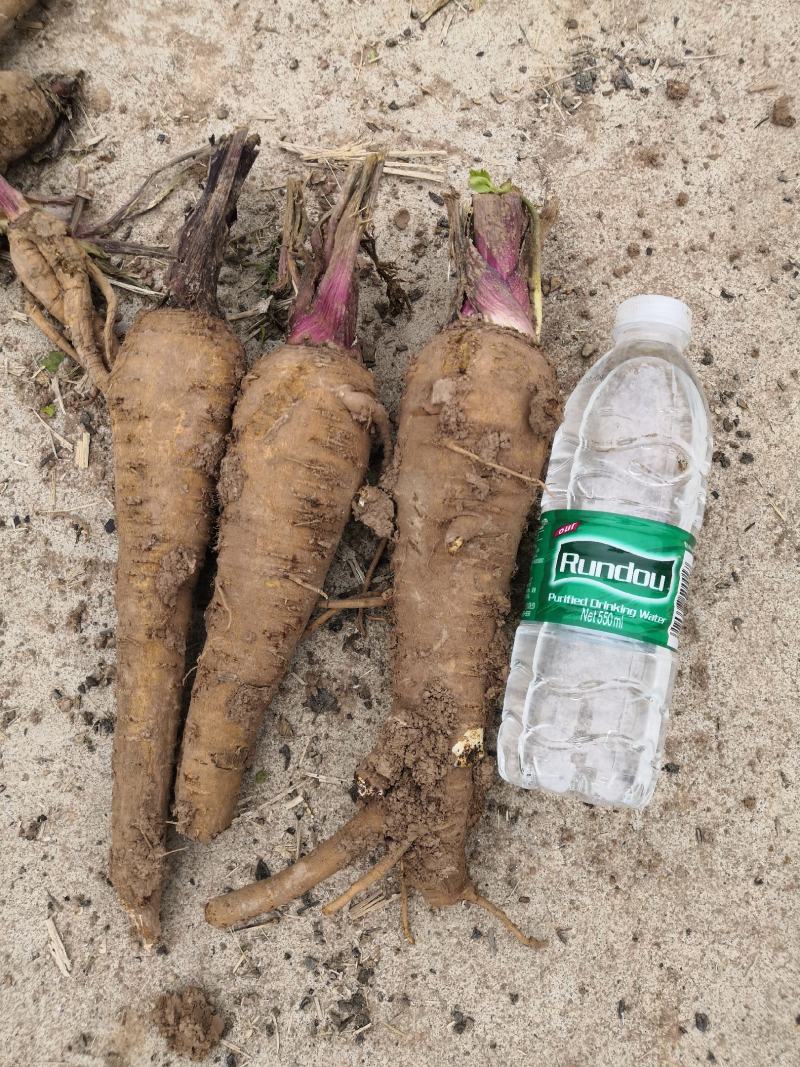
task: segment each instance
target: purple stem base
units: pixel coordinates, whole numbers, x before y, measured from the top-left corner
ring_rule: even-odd
[[[351,168],[339,198],[331,213],[311,235],[311,250],[301,278],[294,309],[290,321],[287,340],[288,344],[336,345],[349,350],[355,346],[358,305],[357,257],[364,231],[369,223],[382,170],[382,160],[376,156],[368,156],[366,160]]]
[[[0,175],[0,212],[12,221],[25,211],[28,205],[24,197]]]
[[[471,236],[466,233],[457,197],[448,198],[452,253],[460,274],[464,292],[458,315],[467,319],[479,317],[488,322],[514,329],[535,338],[529,287],[531,248],[531,219],[522,197],[516,190],[505,193],[474,193]]]

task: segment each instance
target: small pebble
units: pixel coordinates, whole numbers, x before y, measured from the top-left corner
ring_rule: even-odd
[[[289,62],[288,66],[290,70],[294,71],[298,69],[300,64],[298,58],[292,58]]]
[[[695,1025],[699,1032],[705,1033],[710,1028],[710,1021],[708,1015],[702,1012],[695,1012]]]

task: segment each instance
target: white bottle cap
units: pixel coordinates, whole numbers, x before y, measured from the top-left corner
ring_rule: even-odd
[[[644,294],[625,300],[618,308],[612,334],[615,340],[625,331],[631,328],[640,329],[655,325],[657,332],[659,327],[665,327],[680,334],[685,346],[689,344],[691,337],[692,316],[689,307],[680,300],[668,296]]]

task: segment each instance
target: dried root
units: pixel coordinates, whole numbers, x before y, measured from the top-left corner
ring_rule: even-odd
[[[79,363],[101,390],[105,390],[118,346],[113,330],[118,303],[113,290],[79,241],[70,235],[66,224],[44,209],[30,204],[0,176],[0,209],[9,219],[7,232],[12,263],[21,282],[53,319],[65,329],[66,337]],[[101,319],[94,307],[92,289],[93,283],[107,302],[105,314]]]

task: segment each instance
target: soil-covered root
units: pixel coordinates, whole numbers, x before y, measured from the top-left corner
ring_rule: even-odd
[[[167,281],[170,294],[165,307],[141,313],[128,333],[106,387],[114,444],[116,515],[119,544],[117,579],[117,721],[112,762],[113,778],[111,880],[146,944],[160,937],[160,902],[167,871],[166,825],[173,777],[193,594],[210,540],[214,488],[236,393],[245,364],[241,344],[219,314],[216,293],[217,278],[240,187],[255,157],[255,140],[242,129],[221,143],[212,159],[203,195],[182,231]]]
[[[372,427],[376,427],[389,454],[388,418],[377,400],[371,373],[362,365],[354,340],[357,301],[356,258],[360,240],[369,219],[381,168],[376,157],[352,170],[336,206],[312,238],[312,252],[301,273],[294,268],[296,225],[285,228],[283,261],[286,275],[297,279],[298,291],[288,343],[260,359],[244,380],[219,481],[220,515],[215,593],[206,614],[206,640],[195,678],[176,781],[175,816],[179,832],[206,842],[228,827],[234,817],[244,771],[249,764],[263,720],[317,601],[369,461]],[[290,204],[302,211],[298,190],[292,187]]]
[[[160,900],[167,869],[166,828],[181,707],[193,594],[204,561],[211,533],[213,490],[236,391],[244,367],[241,344],[222,321],[189,309],[167,307],[141,315],[127,335],[106,391],[112,423],[119,558],[117,568],[117,720],[113,756],[111,879],[137,930],[148,944],[158,940]]]
[[[13,31],[17,23],[35,4],[38,0],[0,0],[0,42]]]
[[[413,361],[408,373],[393,465],[383,484],[393,494],[397,520],[397,545],[393,558],[396,635],[393,662],[394,706],[374,748],[358,769],[356,781],[362,801],[359,813],[327,841],[286,871],[208,902],[207,921],[220,926],[241,922],[303,893],[382,840],[387,853],[372,871],[324,909],[333,914],[402,859],[405,886],[419,890],[433,908],[467,901],[493,913],[526,945],[540,947],[476,889],[467,870],[465,845],[468,832],[480,816],[491,771],[484,759],[484,734],[501,691],[508,656],[502,628],[517,549],[559,413],[554,371],[536,340],[539,216],[517,191],[507,187],[475,196],[469,231],[453,196],[449,202],[453,256],[461,280],[458,321],[427,345]]]
[[[72,115],[72,101],[80,83],[80,76],[47,75],[37,78],[19,71],[0,71],[0,173],[5,173],[11,164],[55,139],[60,143],[60,132],[66,132],[66,125]],[[55,144],[52,149],[54,155],[59,145]]]

